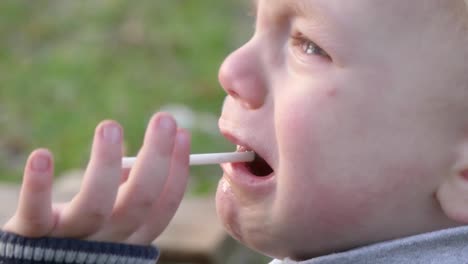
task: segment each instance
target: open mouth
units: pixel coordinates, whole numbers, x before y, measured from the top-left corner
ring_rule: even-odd
[[[243,164],[248,171],[253,175],[259,177],[264,177],[268,176],[274,172],[274,171],[271,167],[258,153],[254,152],[255,153],[255,157],[253,161],[243,163]],[[236,150],[240,152],[247,151],[254,151],[246,147],[242,146],[238,146]]]

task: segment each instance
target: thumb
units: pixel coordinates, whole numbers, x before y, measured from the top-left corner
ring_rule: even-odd
[[[44,236],[51,232],[55,224],[51,201],[53,169],[53,161],[51,153],[47,150],[43,149],[37,149],[29,157],[24,171],[24,175],[20,193],[18,206],[14,215],[5,225],[2,230],[28,237],[37,237]]]

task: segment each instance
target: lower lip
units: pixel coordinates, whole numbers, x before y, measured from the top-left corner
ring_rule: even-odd
[[[258,190],[259,189],[267,188],[271,188],[275,181],[274,172],[269,175],[261,177],[253,175],[248,169],[245,165],[245,163],[225,163],[220,165],[221,166],[225,174],[229,179],[230,183],[236,186]]]

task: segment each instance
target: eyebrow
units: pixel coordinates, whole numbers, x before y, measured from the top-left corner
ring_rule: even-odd
[[[318,3],[312,5],[311,1],[305,0],[296,0],[292,1],[288,0],[267,0],[271,3],[276,1],[276,3],[285,7],[291,12],[295,15],[305,17],[316,16],[320,13],[322,13],[317,11],[322,11],[323,7],[320,7],[319,1],[313,1]],[[249,0],[250,10],[252,13],[256,14],[258,10],[258,5],[261,0]]]
[[[304,18],[308,21],[307,26],[313,28],[315,32],[314,37],[320,39],[320,44],[332,51],[337,49],[337,43],[342,43],[336,39],[341,24],[333,18],[333,14],[335,13],[330,6],[326,4],[328,0],[323,1],[319,0],[249,0],[253,13],[257,14],[258,5],[262,2],[263,6],[267,1],[270,5],[265,8],[281,9],[282,10],[292,17],[297,17]],[[321,30],[316,30],[317,26],[321,28]]]
[[[311,1],[301,0],[297,0],[299,1],[288,2],[287,5],[290,9],[294,11],[295,14],[303,16],[308,16],[311,14],[317,15],[316,14],[318,9],[322,9],[318,7],[317,8],[318,4],[314,5],[314,8],[312,5],[310,2]]]

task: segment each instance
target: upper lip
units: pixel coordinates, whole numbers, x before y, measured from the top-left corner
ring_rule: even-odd
[[[226,130],[222,130],[221,128],[221,134],[232,143],[236,145],[241,146],[247,149],[257,152],[257,151],[245,142],[241,140],[232,133]]]

